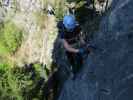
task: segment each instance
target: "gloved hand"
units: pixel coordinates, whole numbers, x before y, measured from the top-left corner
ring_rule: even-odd
[[[81,57],[82,59],[86,58],[87,54],[86,49],[84,48],[80,48],[78,54],[77,52],[78,57]]]
[[[86,51],[84,48],[80,48],[78,54],[83,55],[87,52]]]
[[[83,46],[83,47],[79,49],[79,54],[81,54],[82,55],[90,52],[91,46],[90,45],[87,45]]]

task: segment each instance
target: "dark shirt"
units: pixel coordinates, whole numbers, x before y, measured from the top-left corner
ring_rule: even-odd
[[[75,25],[77,26],[71,31],[68,31],[65,27],[62,21],[61,20],[58,24],[59,34],[60,38],[63,39],[64,39],[70,44],[76,43],[79,39],[80,37],[80,33],[81,29],[79,25]]]

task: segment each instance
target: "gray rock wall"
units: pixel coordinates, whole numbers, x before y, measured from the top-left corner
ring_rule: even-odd
[[[133,96],[131,96],[132,91],[128,89],[132,88],[133,91],[133,68],[132,69],[133,63],[133,49],[132,45],[133,41],[133,30],[132,32],[133,23],[132,25],[133,20],[132,13],[133,5],[133,1],[131,0],[114,0],[112,6],[112,10],[110,14],[105,18],[103,18],[103,23],[101,24],[101,28],[100,32],[96,34],[95,39],[93,42],[100,48],[101,48],[105,49],[101,52],[98,52],[93,55],[97,57],[92,57],[95,59],[92,59],[94,63],[93,62],[94,65],[92,66],[96,66],[95,70],[99,81],[99,88],[110,88],[110,94],[112,97],[112,99],[110,100],[132,100],[133,98]],[[104,100],[104,96],[102,99]]]
[[[113,0],[110,10],[112,10],[102,19],[99,32],[98,32],[94,35],[94,39],[91,41],[96,47],[101,49],[92,50],[94,51],[89,55],[89,56],[82,71],[79,74],[75,80],[67,80],[67,81],[64,86],[60,95],[59,100],[133,100],[133,94],[132,96],[133,90],[133,45],[132,47],[133,39],[133,19],[132,15],[133,15],[132,11],[133,7],[133,1],[131,0]],[[89,73],[93,71],[95,73]]]

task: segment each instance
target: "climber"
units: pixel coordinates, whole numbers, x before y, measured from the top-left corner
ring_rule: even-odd
[[[81,29],[79,25],[76,21],[74,16],[72,15],[66,15],[65,17],[64,15],[63,21],[61,21],[58,23],[59,33],[61,40],[62,43],[66,51],[66,53],[69,63],[70,61],[72,73],[72,77],[76,77],[75,76],[79,70],[80,66],[81,67],[83,63],[83,55],[88,52],[87,48],[83,47],[85,48],[81,47],[85,45],[85,41],[83,40],[82,35]]]

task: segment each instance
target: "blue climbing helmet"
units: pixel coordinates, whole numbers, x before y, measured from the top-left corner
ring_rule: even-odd
[[[76,21],[74,16],[72,15],[66,15],[65,17],[64,15],[63,22],[63,23],[66,29],[69,30],[73,30],[76,26]]]

